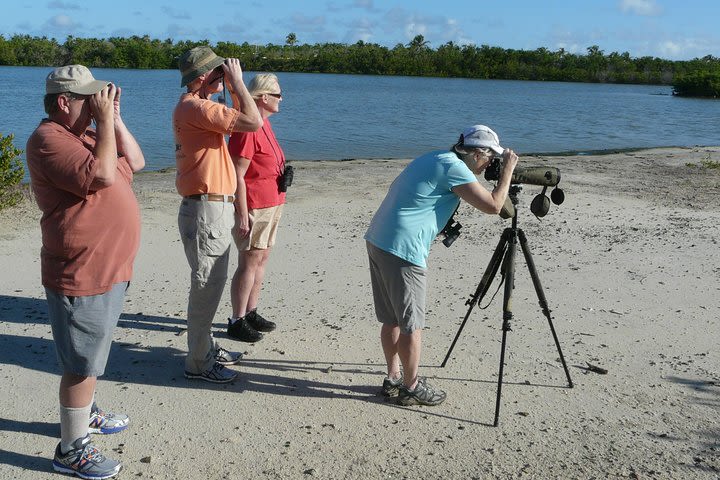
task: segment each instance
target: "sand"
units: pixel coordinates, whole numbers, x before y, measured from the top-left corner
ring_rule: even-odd
[[[176,226],[178,201],[172,171],[139,174],[134,182],[142,212],[142,242],[131,287],[106,372],[99,382],[97,397],[102,407],[131,415],[131,429],[115,435],[92,437],[101,450],[125,464],[120,478],[182,479],[553,478],[718,478],[720,474],[720,249],[720,169],[703,168],[702,161],[720,162],[720,147],[654,149],[595,156],[521,158],[521,165],[547,165],[560,167],[566,201],[539,220],[527,208],[541,187],[525,186],[520,194],[519,225],[526,234],[574,386],[570,389],[522,255],[516,261],[512,330],[508,335],[499,427],[493,427],[502,324],[502,290],[485,310],[475,307],[445,369],[440,366],[507,222],[463,205],[458,213],[463,233],[450,249],[436,242],[429,259],[428,327],[424,333],[421,372],[449,393],[446,403],[436,407],[400,407],[378,396],[385,369],[373,312],[363,233],[389,185],[407,160],[358,160],[338,162],[298,162],[276,247],[271,257],[261,300],[261,313],[279,323],[279,329],[252,345],[232,341],[225,333],[225,318],[230,312],[228,292],[215,319],[214,331],[224,347],[245,352],[238,381],[221,387],[183,378],[185,311],[189,277]],[[0,214],[0,375],[3,393],[0,405],[0,479],[55,479],[50,460],[59,435],[57,404],[58,371],[40,278],[39,258],[40,240],[37,207],[29,200]],[[488,304],[500,281],[496,278],[481,306]],[[607,370],[606,375],[588,369],[588,364]]]

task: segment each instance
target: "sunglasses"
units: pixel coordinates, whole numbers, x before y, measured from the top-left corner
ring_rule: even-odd
[[[265,94],[279,99],[282,98],[282,92],[278,93],[269,93]]]

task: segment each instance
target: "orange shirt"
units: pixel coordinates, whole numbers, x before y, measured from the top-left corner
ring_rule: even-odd
[[[183,196],[206,193],[235,195],[237,182],[235,169],[229,154],[225,136],[231,134],[240,112],[211,100],[201,99],[197,93],[185,93],[181,97],[173,112],[173,125],[176,147],[176,164],[177,168],[176,185],[178,192]]]
[[[131,280],[133,264],[139,245],[140,231],[140,215],[138,203],[131,187],[133,172],[123,156],[118,158],[118,170],[115,182],[112,186],[97,191],[89,190],[98,165],[93,153],[96,140],[94,130],[90,128],[79,138],[60,124],[45,119],[28,139],[26,154],[33,192],[42,212],[41,223],[42,240],[41,257],[42,284],[46,287],[68,296],[86,296],[104,293],[110,290],[114,284]]]

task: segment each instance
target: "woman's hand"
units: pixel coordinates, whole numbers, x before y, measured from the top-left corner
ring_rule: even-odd
[[[249,215],[246,214],[236,213],[236,217],[235,226],[237,234],[241,238],[245,238],[249,235],[251,228],[251,224],[252,220]]]
[[[518,156],[512,149],[506,148],[503,152],[503,169],[510,174],[513,172],[519,160]]]

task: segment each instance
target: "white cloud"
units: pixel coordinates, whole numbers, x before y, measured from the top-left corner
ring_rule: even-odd
[[[670,40],[662,42],[659,46],[659,49],[662,54],[662,57],[667,58],[676,58],[683,53],[683,47],[678,43]]]
[[[410,20],[405,24],[404,29],[405,35],[408,40],[414,39],[413,38],[418,35],[426,36],[428,30],[426,25],[424,23],[420,23],[413,20]],[[424,39],[429,42],[428,38]]]
[[[354,0],[353,5],[355,7],[371,9],[373,8],[373,0]]]
[[[191,27],[179,25],[174,23],[168,25],[166,32],[169,37],[176,40],[179,39],[185,40],[186,39],[193,39],[198,36],[196,30]]]
[[[294,13],[291,18],[291,24],[296,25],[297,31],[311,31],[315,29],[324,27],[326,23],[325,17],[321,15],[317,16],[309,16],[299,13]]]
[[[364,42],[372,42],[374,31],[372,22],[365,18],[359,18],[351,21],[348,27],[348,31],[346,33],[344,41],[347,43],[354,43],[360,40]]]
[[[79,10],[80,6],[77,4],[62,1],[58,0],[55,0],[48,3],[48,8],[52,9],[75,10]]]
[[[171,7],[166,6],[162,6],[161,8],[164,14],[173,19],[178,20],[188,20],[192,18],[187,12],[176,10]]]
[[[644,16],[655,16],[662,13],[662,8],[656,4],[656,0],[620,0],[620,7],[623,12]]]
[[[77,25],[70,17],[66,15],[61,14],[53,17],[48,21],[48,25],[53,28],[58,29],[71,29],[77,26]]]

